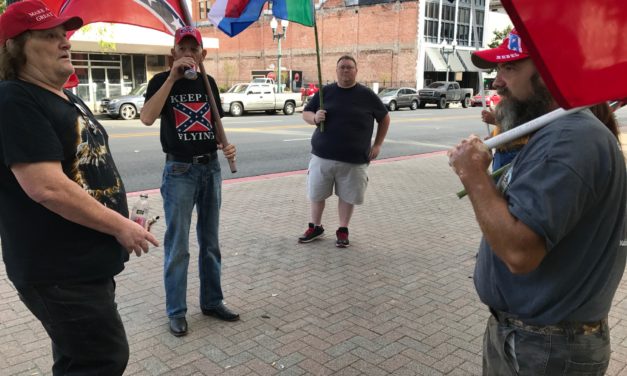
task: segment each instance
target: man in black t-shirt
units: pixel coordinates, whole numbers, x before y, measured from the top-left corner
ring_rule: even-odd
[[[186,335],[188,328],[185,316],[187,311],[186,298],[187,274],[189,259],[189,232],[193,210],[196,205],[198,216],[196,232],[199,244],[200,303],[203,314],[216,317],[226,321],[236,321],[240,316],[224,306],[221,284],[221,256],[218,238],[219,213],[221,202],[221,171],[216,151],[220,145],[216,141],[213,115],[202,77],[198,75],[192,75],[193,79],[187,79],[185,71],[190,70],[195,74],[196,67],[201,64],[206,54],[202,47],[201,33],[193,27],[182,27],[175,32],[175,44],[171,51],[174,59],[171,70],[155,75],[149,82],[146,94],[146,101],[141,114],[141,121],[146,125],[152,125],[157,118],[161,116],[160,131],[162,147],[166,157],[161,192],[163,198],[166,226],[164,245],[164,282],[166,293],[166,309],[171,333],[176,336]],[[219,92],[213,77],[207,76],[211,86],[213,96],[217,102],[219,116],[224,116],[219,103]],[[235,159],[236,151],[232,144],[222,149],[226,159]]]
[[[355,205],[362,204],[368,181],[367,170],[370,161],[377,158],[390,124],[390,118],[385,107],[377,95],[370,89],[356,82],[357,64],[353,57],[346,55],[339,58],[336,65],[337,83],[325,86],[322,91],[323,95],[324,110],[320,109],[320,92],[316,93],[303,112],[303,119],[308,123],[316,126],[311,142],[312,146],[312,156],[308,170],[308,194],[311,204],[311,220],[305,233],[297,240],[301,243],[310,242],[322,236],[324,231],[321,221],[326,199],[331,196],[334,188],[338,199],[339,227],[336,233],[336,246],[342,249],[349,246],[348,227]],[[375,119],[378,125],[374,143],[371,142]],[[324,131],[320,127],[320,122],[324,122]]]
[[[65,32],[82,26],[81,18],[56,17],[40,0],[25,0],[10,5],[0,17],[0,150],[0,231],[4,264],[9,278],[15,286],[22,301],[40,321],[52,340],[55,375],[82,374],[122,375],[127,363],[129,352],[125,331],[116,307],[114,276],[122,271],[129,252],[148,252],[148,242],[158,245],[156,239],[142,227],[129,220],[125,189],[110,153],[106,132],[79,98],[64,90],[63,85],[74,70],[70,60],[70,45]]]

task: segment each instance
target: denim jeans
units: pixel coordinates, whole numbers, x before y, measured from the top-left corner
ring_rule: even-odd
[[[115,284],[112,278],[93,282],[51,285],[30,285],[16,286],[20,299],[26,306],[40,321],[51,339],[54,364],[52,370],[54,376],[61,375],[67,376],[78,375],[92,376],[99,375],[122,375],[126,367],[129,356],[129,349],[123,324],[119,315],[115,301]]]
[[[189,233],[193,210],[195,205],[197,214],[196,230],[199,246],[200,308],[214,308],[222,303],[223,297],[220,279],[221,265],[221,256],[218,237],[219,219],[219,212],[221,204],[221,173],[219,161],[214,159],[205,164],[196,164],[166,161],[161,188],[163,200],[166,224],[164,243],[164,280],[166,296],[166,313],[169,318],[185,317],[187,311],[186,298],[187,279],[189,260]]]
[[[568,330],[561,334],[533,332],[507,323],[499,322],[494,316],[490,316],[484,336],[483,347],[483,376],[506,376],[510,375],[525,376],[543,376],[576,375],[603,376],[608,367],[610,358],[610,340],[609,329],[606,319],[597,332],[583,334]]]

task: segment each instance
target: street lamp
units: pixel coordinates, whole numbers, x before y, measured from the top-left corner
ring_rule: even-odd
[[[445,56],[446,60],[446,81],[449,81],[449,73],[450,69],[449,60],[451,54],[456,52],[456,47],[457,43],[454,39],[451,45],[448,44],[446,39],[443,39],[443,40],[440,46],[441,53]]]
[[[270,23],[273,35],[273,40],[278,40],[278,72],[277,76],[278,92],[282,92],[281,75],[281,40],[285,38],[286,32],[290,21],[285,20],[281,20],[281,30],[277,30],[278,28],[278,23],[275,17],[273,17]]]

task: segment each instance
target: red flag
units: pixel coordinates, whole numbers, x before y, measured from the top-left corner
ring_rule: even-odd
[[[179,0],[110,0],[106,1],[84,0],[43,0],[50,9],[60,15],[69,15],[82,17],[84,24],[96,22],[122,23],[154,29],[173,35],[176,29],[185,25]]]
[[[529,48],[533,60],[547,86],[562,108],[570,108],[591,105],[605,101],[627,97],[627,7],[624,0],[574,0],[564,1],[528,0],[501,0],[516,29]]]
[[[73,88],[79,85],[80,82],[76,73],[72,73],[68,79],[63,86],[63,88],[68,89]]]

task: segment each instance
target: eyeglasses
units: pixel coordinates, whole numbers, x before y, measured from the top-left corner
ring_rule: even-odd
[[[337,69],[344,70],[353,70],[357,68],[354,66],[345,65],[341,65],[337,67],[339,68]]]

